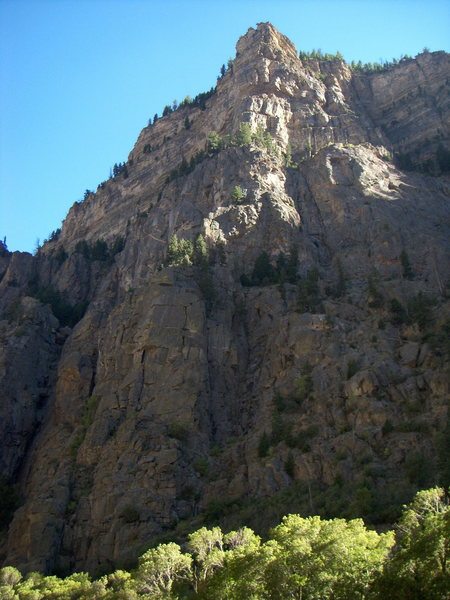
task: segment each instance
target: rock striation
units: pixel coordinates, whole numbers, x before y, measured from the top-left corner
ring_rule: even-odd
[[[235,59],[212,92],[143,128],[123,171],[71,208],[58,235],[35,254],[1,252],[0,260],[0,296],[1,464],[3,476],[19,486],[22,499],[2,543],[5,562],[26,570],[69,572],[84,569],[96,572],[123,564],[143,550],[153,536],[172,533],[179,524],[208,514],[212,519],[294,490],[294,506],[332,515],[350,508],[351,514],[371,514],[377,523],[389,520],[393,505],[406,501],[415,489],[442,479],[445,468],[439,443],[446,430],[449,390],[448,364],[449,304],[449,180],[444,162],[449,150],[449,56],[442,52],[426,53],[382,73],[353,73],[343,61],[300,60],[292,43],[266,22],[239,39]],[[171,256],[169,243],[176,237],[196,245],[183,258]],[[394,157],[408,157],[409,172],[400,168]]]

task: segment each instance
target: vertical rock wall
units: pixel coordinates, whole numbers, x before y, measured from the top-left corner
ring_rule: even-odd
[[[443,338],[448,317],[448,179],[399,170],[388,157],[392,149],[407,152],[420,145],[416,161],[433,160],[437,142],[448,144],[448,102],[438,94],[448,74],[448,56],[437,52],[374,76],[353,75],[343,62],[300,61],[292,44],[269,24],[261,24],[238,41],[236,60],[203,105],[185,106],[143,130],[128,160],[128,178],[118,175],[69,211],[58,240],[45,244],[36,257],[17,253],[0,256],[2,415],[3,440],[0,458],[4,474],[19,483],[24,504],[17,510],[4,543],[6,562],[27,570],[104,569],[119,565],[143,549],[151,536],[170,531],[182,520],[193,519],[216,503],[226,506],[272,497],[304,481],[312,509],[326,511],[324,496],[310,492],[345,484],[354,490],[369,489],[374,507],[383,487],[396,486],[406,494],[429,480],[415,475],[410,456],[426,457],[430,483],[440,476],[435,442],[445,423],[448,367]],[[201,232],[209,248],[209,265],[168,265],[167,242],[173,235],[194,241]],[[235,136],[242,121],[266,133],[266,144],[230,144],[219,152],[205,152],[209,132]],[[264,252],[278,278],[254,279],[255,265]],[[240,203],[232,200],[236,185],[245,191]],[[392,312],[393,300],[410,313]],[[295,273],[281,275],[290,259]],[[272,449],[261,450],[265,434]],[[440,137],[424,144],[435,129]],[[182,158],[190,167],[179,171]]]

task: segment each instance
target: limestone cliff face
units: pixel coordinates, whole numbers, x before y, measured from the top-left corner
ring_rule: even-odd
[[[172,530],[179,521],[200,514],[215,502],[230,503],[269,497],[301,481],[308,487],[311,508],[318,511],[312,490],[349,485],[358,499],[368,493],[375,504],[383,486],[407,490],[437,480],[440,467],[435,441],[445,426],[449,389],[445,334],[448,330],[449,178],[402,171],[389,159],[392,152],[410,153],[415,164],[430,163],[437,174],[436,148],[449,149],[449,101],[443,90],[449,75],[449,58],[444,52],[422,55],[387,72],[371,75],[353,74],[343,62],[301,61],[290,41],[268,24],[260,24],[238,41],[235,62],[204,102],[182,107],[142,131],[127,161],[128,176],[119,175],[102,184],[96,193],[71,208],[57,240],[46,243],[36,256],[18,253],[0,255],[2,438],[0,461],[4,475],[19,483],[23,500],[10,525],[4,549],[6,563],[28,570],[103,569],[139,552],[151,536]],[[202,233],[209,248],[209,265],[168,265],[167,244],[172,235],[193,241]],[[264,143],[230,143],[220,151],[204,152],[210,131],[235,138],[242,122],[266,134]],[[253,270],[266,252],[264,276],[258,280]],[[245,195],[238,203],[232,197],[236,185]],[[270,272],[278,270],[277,285]]]

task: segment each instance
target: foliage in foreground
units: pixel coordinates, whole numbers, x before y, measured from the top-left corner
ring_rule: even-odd
[[[131,573],[120,570],[94,581],[85,573],[78,573],[63,579],[31,573],[24,578],[13,566],[0,569],[0,599],[5,600],[98,600],[174,599],[255,600],[312,599],[347,600],[369,599],[376,600],[445,600],[450,584],[449,562],[450,552],[450,512],[443,489],[435,488],[417,493],[412,503],[406,507],[395,531],[379,534],[366,528],[362,520],[322,519],[318,516],[303,518],[298,515],[288,515],[271,532],[270,539],[264,542],[247,527],[225,534],[218,527],[202,528],[191,534],[184,548],[172,542],[150,549],[141,556],[137,569]]]

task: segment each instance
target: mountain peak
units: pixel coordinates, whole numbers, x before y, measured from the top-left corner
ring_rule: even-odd
[[[236,46],[238,55],[244,53],[259,54],[271,58],[279,57],[280,53],[291,57],[292,58],[297,58],[297,53],[294,45],[287,37],[282,34],[269,22],[257,23],[256,29],[251,27],[239,40]]]

